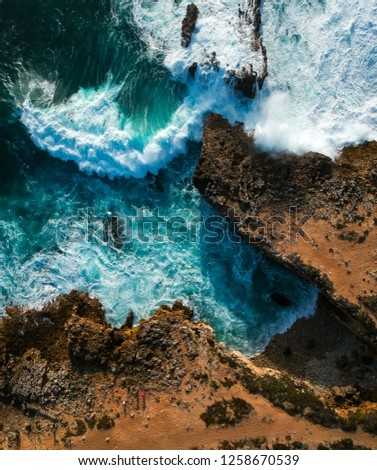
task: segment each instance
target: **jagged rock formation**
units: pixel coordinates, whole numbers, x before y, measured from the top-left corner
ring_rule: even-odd
[[[235,34],[242,38],[242,41],[250,45],[250,63],[245,63],[241,65],[236,69],[229,69],[227,64],[221,64],[226,70],[224,78],[234,89],[250,99],[255,98],[258,89],[261,90],[268,73],[267,50],[263,43],[263,39],[261,33],[262,21],[261,4],[261,0],[245,0],[239,4],[238,11],[238,21],[234,21]],[[182,36],[182,47],[189,47],[199,14],[198,7],[194,4],[189,4],[187,8],[186,14],[182,22],[181,34]],[[216,51],[210,52],[203,50],[203,60],[199,62],[193,62],[188,69],[188,74],[194,78],[199,67],[208,70],[220,71],[220,63],[217,59]]]
[[[369,301],[377,292],[377,251],[377,206],[377,143],[373,142],[345,149],[340,157],[334,162],[326,156],[311,152],[299,157],[292,154],[270,154],[260,151],[255,147],[253,138],[245,133],[242,124],[231,125],[219,115],[212,114],[207,118],[201,159],[194,176],[194,183],[206,200],[222,214],[233,219],[243,236],[269,256],[292,269],[319,287],[323,296],[332,304],[331,309],[358,334],[377,348],[377,319]]]
[[[247,98],[254,98],[256,93],[256,84],[259,90],[262,89],[264,82],[268,75],[268,65],[267,50],[264,44],[261,32],[262,26],[262,21],[261,0],[247,0],[239,4],[239,20],[242,33],[245,37],[250,36],[251,50],[255,52],[260,52],[261,56],[260,64],[245,64],[238,69],[229,71],[229,77],[234,79],[235,88],[243,93]]]
[[[198,66],[198,64],[199,63],[195,62],[192,64],[191,65],[188,70],[189,74],[192,78],[194,78],[196,74]]]
[[[199,14],[199,10],[197,6],[193,3],[187,6],[186,14],[182,22],[181,34],[182,36],[182,47],[186,48],[190,45],[193,32],[194,32],[196,24]]]
[[[70,389],[69,383],[77,379],[77,384],[87,390],[89,381],[82,381],[80,370],[88,368],[95,371],[116,370],[118,375],[124,373],[129,377],[128,383],[151,384],[162,387],[178,387],[185,373],[184,368],[183,351],[176,347],[180,338],[184,343],[184,348],[189,360],[193,360],[198,354],[196,350],[198,343],[190,341],[192,334],[183,323],[180,329],[175,329],[176,325],[192,315],[192,311],[177,301],[172,308],[162,307],[151,320],[142,321],[138,327],[134,329],[126,322],[122,328],[112,328],[105,319],[105,313],[100,303],[84,293],[73,291],[70,295],[63,295],[40,311],[30,310],[25,312],[16,308],[8,308],[8,315],[0,322],[2,335],[5,339],[2,351],[0,396],[18,400],[27,400],[49,403],[63,399],[66,391]],[[168,370],[163,368],[168,362]]]
[[[233,84],[234,88],[245,96],[252,99],[255,98],[257,90],[257,79],[258,75],[253,69],[253,64],[249,64],[246,66],[242,66],[236,70],[232,70],[228,72],[228,76],[226,78],[227,81]]]

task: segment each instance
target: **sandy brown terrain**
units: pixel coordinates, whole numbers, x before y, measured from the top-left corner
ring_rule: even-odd
[[[69,438],[69,442],[61,440],[65,435],[57,432],[55,442],[52,434],[48,432],[38,435],[21,433],[22,449],[71,449],[75,450],[128,449],[137,450],[152,449],[214,449],[225,448],[233,443],[252,448],[256,447],[255,443],[260,442],[261,448],[272,448],[282,444],[288,446],[295,442],[304,443],[304,448],[317,449],[320,444],[326,445],[345,439],[352,439],[354,444],[370,448],[377,449],[377,437],[360,430],[355,433],[346,432],[339,429],[330,429],[313,424],[302,418],[292,417],[283,411],[273,407],[264,397],[247,395],[241,387],[234,386],[226,394],[218,393],[211,397],[195,394],[185,402],[188,409],[176,405],[170,394],[158,397],[160,401],[156,402],[155,397],[150,397],[146,409],[137,411],[136,408],[130,408],[126,414],[119,404],[108,408],[109,413],[116,411],[121,415],[115,422],[115,426],[108,430],[89,430],[82,436]],[[233,427],[216,426],[206,427],[199,415],[215,400],[230,399],[234,396],[241,397],[249,401],[254,406],[254,411],[240,423]],[[10,410],[5,407],[2,412],[14,414],[14,410]],[[23,417],[14,416],[15,422]]]

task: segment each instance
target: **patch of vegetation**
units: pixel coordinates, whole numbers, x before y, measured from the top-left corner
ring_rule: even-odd
[[[304,414],[311,421],[317,424],[321,424],[331,427],[339,423],[339,418],[335,410],[331,408],[327,405],[317,396],[313,390],[303,384],[296,384],[290,377],[284,376],[273,376],[267,375],[259,378],[258,381],[260,392],[274,404],[284,409],[291,415]]]
[[[62,442],[66,443],[67,441],[70,437],[74,437],[75,435],[72,431],[68,430],[67,430],[62,439]]]
[[[104,415],[98,420],[97,427],[98,430],[107,430],[111,429],[114,425],[114,420],[107,415]]]
[[[281,443],[277,442],[272,445],[272,449],[275,450],[308,450],[309,448],[308,444],[298,441],[294,441],[290,443]]]
[[[377,435],[377,411],[373,411],[365,413],[358,411],[356,412],[350,413],[348,417],[347,424],[355,429],[359,424],[363,429],[365,431],[372,434]]]
[[[359,241],[360,236],[359,235],[356,231],[350,231],[348,232],[342,232],[338,237],[339,239],[344,240],[351,242],[354,242]]]
[[[77,436],[81,436],[86,433],[87,429],[85,423],[81,420],[76,420],[77,430],[75,435]]]
[[[377,314],[377,296],[364,296],[363,298],[362,296],[362,301],[366,307],[370,309],[373,313]]]
[[[244,449],[251,450],[270,449],[266,436],[261,436],[254,438],[247,438],[236,441],[227,441],[229,440],[222,441],[219,447],[219,450],[240,450]],[[308,444],[298,441],[289,442],[283,443],[277,441],[272,444],[271,448],[274,450],[306,450],[310,447]]]
[[[205,412],[201,414],[200,418],[204,421],[207,427],[211,425],[233,426],[244,419],[248,417],[250,413],[254,410],[253,406],[241,398],[233,398],[228,401],[224,399],[209,406]]]
[[[288,376],[276,376],[272,375],[258,376],[251,373],[246,369],[237,375],[239,379],[251,394],[261,394],[276,406],[283,408],[289,415],[304,415],[307,419],[316,424],[320,424],[329,427],[334,427],[341,424],[342,420],[337,414],[334,409],[329,406],[318,397],[313,390],[303,383],[297,383]]]
[[[245,449],[249,450],[264,449],[269,450],[268,442],[266,436],[254,438],[247,438],[236,441],[222,441],[218,449],[221,450],[241,450]],[[340,440],[329,443],[320,443],[317,447],[318,450],[371,450],[368,447],[355,444],[351,438],[345,438]],[[286,442],[284,443],[276,441],[271,446],[272,450],[309,450],[309,444],[300,441]]]
[[[264,436],[253,438],[246,438],[236,441],[231,441],[225,440],[220,443],[218,450],[235,450],[246,449],[250,450],[261,449],[266,449],[267,443],[267,438]]]
[[[96,423],[96,419],[95,417],[91,417],[93,418],[85,419],[85,420],[88,427],[88,428],[92,430],[94,427]]]
[[[341,230],[345,228],[346,225],[345,225],[344,221],[342,221],[338,219],[335,226],[337,230]]]
[[[219,389],[219,385],[216,381],[212,380],[211,383],[211,388],[215,390],[218,390]]]
[[[85,423],[81,420],[76,420],[75,430],[74,431],[70,429],[66,431],[62,439],[62,440],[65,444],[67,440],[68,439],[72,437],[76,437],[81,436],[85,434],[87,430]]]
[[[229,389],[238,382],[234,381],[236,380],[232,380],[227,377],[225,379],[220,381],[222,385],[228,389]]]
[[[319,450],[370,450],[370,448],[360,445],[358,445],[354,444],[353,440],[349,438],[345,438],[338,441],[335,441],[326,445],[320,443],[317,448]]]

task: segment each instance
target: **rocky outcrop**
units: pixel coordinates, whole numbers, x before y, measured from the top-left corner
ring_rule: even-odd
[[[267,50],[263,43],[261,32],[262,23],[261,2],[258,0],[248,0],[239,4],[238,9],[238,21],[232,22],[234,29],[234,33],[250,46],[250,52],[249,63],[241,64],[237,69],[230,69],[228,64],[222,64],[218,61],[216,51],[209,52],[203,48],[201,61],[192,63],[188,68],[188,75],[194,79],[198,71],[213,71],[218,72],[225,69],[224,78],[225,82],[229,84],[237,91],[241,93],[246,97],[251,99],[255,98],[257,91],[262,89],[265,80],[268,75],[268,71]],[[187,6],[186,15],[182,22],[181,34],[182,36],[182,47],[189,47],[197,22],[199,11],[195,4],[191,4]]]
[[[35,401],[41,396],[43,387],[46,381],[47,369],[47,362],[41,355],[40,351],[37,349],[31,348],[21,357],[19,362],[13,370],[13,374],[9,383],[12,394],[25,401]]]
[[[96,323],[91,320],[73,314],[67,321],[65,325],[65,333],[67,341],[67,348],[70,358],[74,361],[79,362],[90,363],[96,366],[104,366],[108,363],[112,351],[116,344],[116,334],[112,328]]]
[[[255,98],[257,89],[257,73],[253,70],[253,66],[251,63],[246,66],[242,66],[236,70],[230,70],[226,79],[228,82],[233,84],[235,90],[241,92],[245,96],[249,98]]]
[[[41,310],[27,310],[12,307],[0,321],[0,330],[2,349],[0,359],[0,409],[7,407],[0,429],[0,445],[5,441],[8,448],[21,448],[24,437],[38,447],[48,434],[54,446],[71,447],[71,437],[78,437],[86,433],[88,429],[110,430],[127,411],[130,420],[145,407],[146,392],[150,402],[160,403],[163,396],[168,408],[174,403],[178,410],[200,417],[217,410],[220,421],[213,422],[235,426],[239,421],[233,421],[228,404],[242,414],[241,420],[248,419],[255,395],[263,396],[273,406],[281,408],[287,415],[298,416],[331,428],[356,426],[344,417],[344,408],[357,406],[365,394],[366,384],[362,383],[358,388],[348,386],[347,381],[331,382],[327,391],[321,394],[313,387],[299,378],[272,368],[255,367],[252,361],[216,342],[213,330],[203,322],[192,323],[192,310],[177,301],[172,307],[161,306],[149,320],[141,320],[136,328],[126,323],[120,328],[113,328],[107,323],[102,306],[83,292],[74,291],[70,294],[61,296]],[[357,420],[364,419],[370,432],[377,433],[373,408],[371,414],[360,414]],[[292,342],[290,358],[294,357],[296,345]],[[203,397],[208,402],[207,414],[202,404]],[[149,427],[147,415],[144,427]],[[275,358],[271,353],[265,360]],[[338,413],[337,406],[342,407],[342,413]],[[201,426],[193,419],[192,425]],[[284,353],[285,361],[291,360]],[[374,398],[369,392],[368,399]],[[216,394],[217,400],[211,399]]]
[[[178,301],[171,307],[161,307],[151,319],[141,321],[137,327],[132,327],[132,321],[126,321],[121,328],[112,328],[105,319],[104,310],[97,300],[92,299],[85,293],[74,291],[70,294],[61,296],[41,310],[24,310],[20,308],[9,308],[6,315],[0,322],[0,334],[3,339],[0,359],[0,399],[26,405],[35,404],[53,406],[59,405],[70,409],[77,397],[94,395],[96,376],[111,373],[111,381],[119,379],[130,387],[171,391],[179,389],[184,380],[207,380],[211,365],[215,360],[211,345],[215,346],[214,333],[207,325],[188,322],[193,312]]]
[[[186,15],[182,22],[181,34],[182,36],[182,47],[186,48],[190,45],[193,32],[194,32],[196,24],[199,14],[199,10],[197,6],[193,3],[187,6]]]
[[[268,75],[268,65],[267,50],[265,45],[264,45],[261,40],[261,48],[263,60],[263,64],[261,72],[258,75],[257,80],[259,89],[260,91],[263,87],[264,82]]]
[[[183,355],[183,350],[191,362],[198,356],[200,332],[197,338],[183,322],[192,316],[192,311],[177,301],[172,308],[162,306],[151,320],[143,320],[137,328],[132,328],[130,322],[126,322],[121,328],[112,328],[105,319],[104,311],[98,302],[84,293],[73,291],[70,295],[63,295],[40,311],[34,310],[23,311],[17,308],[8,308],[8,315],[3,318],[0,324],[2,336],[5,340],[0,364],[1,382],[0,396],[18,401],[54,402],[64,398],[66,390],[70,390],[72,382],[87,389],[89,381],[83,382],[78,374],[80,370],[103,371],[116,370],[117,374],[124,373],[129,377],[128,382],[141,384],[152,383],[161,387],[178,387],[186,373]],[[205,326],[200,328],[213,342],[213,332]],[[54,387],[57,378],[59,382],[59,388]],[[62,371],[70,372],[61,376]]]
[[[256,83],[258,86],[258,90],[262,89],[264,82],[268,75],[268,63],[267,50],[264,44],[261,32],[262,26],[262,6],[260,0],[248,0],[239,5],[239,20],[243,37],[250,37],[251,49],[255,54],[259,52],[260,56],[256,64],[250,65],[245,64],[235,71],[229,71],[230,76],[234,75],[239,79],[235,81],[237,90],[241,91],[247,98],[254,98],[256,94]],[[249,79],[249,84],[245,81]]]
[[[195,62],[192,64],[191,65],[188,70],[189,74],[192,78],[195,78],[196,73],[198,68],[198,64],[199,63]]]
[[[194,176],[194,183],[206,200],[214,206],[221,214],[234,220],[241,234],[269,256],[288,267],[319,287],[321,294],[331,305],[329,309],[365,340],[377,347],[377,320],[370,303],[362,301],[367,294],[374,295],[377,290],[376,250],[377,240],[377,186],[376,182],[377,154],[377,143],[373,142],[344,149],[342,154],[335,162],[323,155],[311,152],[300,157],[287,153],[273,154],[259,151],[256,147],[252,136],[246,134],[242,124],[231,125],[219,115],[211,114],[206,123],[201,159]]]

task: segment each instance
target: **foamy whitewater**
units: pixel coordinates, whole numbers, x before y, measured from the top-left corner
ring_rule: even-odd
[[[238,16],[238,1],[228,0],[196,1],[200,14],[191,45],[187,50],[181,47],[180,27],[189,1],[176,2],[172,0],[149,1],[133,0],[133,19],[149,49],[150,56],[163,55],[163,63],[171,72],[174,79],[185,82],[188,88],[186,96],[165,127],[157,130],[151,135],[139,135],[132,123],[132,116],[124,116],[115,100],[120,84],[112,83],[111,79],[98,90],[81,90],[63,104],[43,108],[33,105],[30,96],[36,86],[50,94],[52,84],[40,82],[36,77],[29,84],[29,91],[22,107],[22,121],[28,129],[35,143],[53,156],[76,161],[82,170],[117,176],[123,175],[141,177],[148,171],[156,172],[175,156],[184,151],[187,139],[200,140],[204,115],[211,111],[219,112],[232,121],[244,121],[248,129],[255,129],[256,142],[263,148],[275,150],[289,150],[301,154],[312,149],[334,157],[341,147],[377,138],[377,75],[376,70],[377,4],[372,0],[343,2],[339,0],[321,1],[298,0],[290,2],[270,1],[263,4],[263,40],[267,47],[269,76],[262,92],[255,103],[249,103],[233,93],[221,80],[227,71],[252,62],[256,69],[262,60],[261,54],[251,50],[250,28]],[[199,63],[199,72],[195,82],[188,77],[187,69],[194,62]],[[207,65],[211,52],[215,52],[220,69],[217,73]],[[117,1],[114,5],[115,20],[130,2]],[[240,4],[245,11],[248,1]]]
[[[108,35],[115,43],[114,62],[123,54],[124,28],[135,30],[136,41],[124,67],[109,71],[106,78],[93,87],[81,88],[61,99],[56,99],[62,83],[53,80],[54,72],[42,78],[36,70],[22,68],[13,92],[17,113],[36,147],[61,160],[73,160],[85,174],[80,174],[74,169],[62,169],[54,159],[27,178],[24,192],[2,200],[0,207],[0,268],[4,274],[0,281],[0,302],[3,307],[11,302],[40,306],[56,294],[69,292],[73,288],[85,290],[102,301],[112,322],[119,325],[132,308],[138,319],[152,313],[159,305],[181,299],[194,308],[197,316],[209,322],[215,329],[219,339],[248,354],[260,352],[274,333],[285,331],[298,317],[311,315],[315,309],[317,294],[315,289],[289,272],[269,261],[245,243],[233,243],[227,239],[205,244],[203,230],[198,227],[198,241],[144,243],[137,239],[116,250],[100,240],[71,238],[70,224],[83,225],[81,214],[91,208],[98,217],[134,215],[140,207],[152,211],[158,207],[163,217],[180,216],[190,220],[214,214],[192,186],[191,179],[200,151],[188,145],[188,141],[201,142],[205,114],[212,111],[220,113],[232,122],[243,121],[248,130],[255,129],[257,144],[267,149],[303,152],[314,149],[334,157],[341,146],[376,138],[376,30],[377,8],[374,1],[283,1],[273,0],[263,2],[263,41],[267,47],[269,74],[262,91],[254,101],[235,93],[224,81],[227,71],[252,62],[256,70],[261,64],[261,53],[252,51],[251,29],[238,14],[239,2],[244,11],[249,1],[220,0],[196,1],[201,14],[189,48],[181,48],[181,23],[189,1],[113,0]],[[292,299],[293,307],[284,309],[271,302],[270,292],[280,292]],[[93,172],[101,175],[135,177],[122,183],[111,183],[87,176]],[[195,80],[186,71],[194,62],[199,63]],[[156,174],[163,168],[158,185],[147,173]],[[210,61],[216,51],[215,66]],[[103,50],[110,47],[106,39]]]
[[[294,0],[289,2],[265,1],[263,7],[263,38],[268,51],[269,67],[268,87],[261,98],[261,108],[256,121],[256,139],[261,146],[272,149],[287,149],[299,153],[311,150],[334,156],[341,147],[377,139],[377,3],[373,0],[327,0]]]

